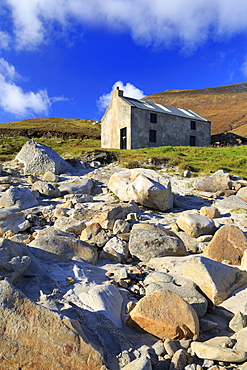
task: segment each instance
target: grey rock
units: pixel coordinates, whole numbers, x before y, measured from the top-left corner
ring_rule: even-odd
[[[50,171],[47,171],[43,174],[42,179],[43,181],[52,182],[57,182],[59,178],[56,174]]]
[[[242,351],[247,352],[247,327],[244,328],[240,330],[234,335],[234,339],[237,340],[236,345],[235,343],[234,349],[238,351]]]
[[[113,230],[113,234],[127,233],[129,232],[130,228],[130,226],[128,222],[124,220],[118,219],[117,219],[114,224]]]
[[[90,194],[93,186],[93,183],[91,179],[88,179],[78,182],[63,184],[59,186],[59,190],[60,190],[62,195],[69,194]]]
[[[12,187],[10,188],[4,192],[0,199],[0,208],[15,206],[20,208],[21,209],[25,209],[33,207],[39,204],[37,200],[29,189],[24,187]]]
[[[26,245],[22,243],[15,242],[8,239],[1,238],[0,241],[0,280],[7,279],[10,283],[15,284],[31,262],[31,260],[28,254],[28,249]]]
[[[60,230],[51,227],[43,230],[39,231],[37,237],[29,245],[31,252],[38,258],[42,260],[51,260],[53,259],[61,261],[68,261],[72,258],[76,256],[81,258],[86,261],[93,264],[97,261],[97,252],[95,248],[89,244],[81,240],[75,239],[72,234],[64,232]]]
[[[152,364],[150,358],[143,356],[139,358],[132,361],[127,365],[122,368],[122,370],[152,370]]]
[[[195,189],[196,189],[200,191],[217,192],[215,191],[222,190],[231,189],[232,183],[229,174],[227,173],[223,170],[219,170],[213,174],[209,177],[198,180],[195,181],[193,185]]]
[[[218,209],[223,212],[226,211],[230,211],[235,210],[240,208],[245,209],[247,209],[247,202],[238,196],[236,195],[232,195],[228,197],[221,200],[216,203]]]
[[[247,352],[234,350],[234,349],[227,348],[223,348],[219,346],[207,344],[199,342],[192,342],[191,344],[191,348],[192,350],[199,358],[226,362],[235,363],[239,363],[247,360]]]
[[[200,215],[194,214],[188,212],[184,212],[178,217],[177,222],[179,228],[186,232],[186,233],[192,237],[197,237],[204,234],[213,234],[216,230],[215,224],[213,220],[209,217]]]
[[[80,235],[82,231],[86,228],[86,224],[82,221],[77,220],[71,217],[61,216],[59,217],[58,217],[54,224],[54,228],[57,229],[61,230],[65,232],[73,233],[77,235]]]
[[[118,262],[125,262],[128,256],[128,249],[127,244],[125,241],[121,240],[116,237],[113,237],[107,242],[103,248],[102,252],[101,252],[99,257],[102,259],[105,258],[117,261]]]
[[[68,163],[54,151],[54,150],[47,146],[34,141],[28,141],[22,148],[20,152],[17,155],[15,159],[24,164],[24,174],[32,174],[34,175],[39,174],[43,174],[48,171],[50,171],[55,174],[60,174],[68,172],[73,173],[74,170],[72,166]]]
[[[236,313],[229,323],[229,328],[235,332],[237,332],[242,329],[247,325],[245,316],[239,311],[240,312]]]
[[[183,370],[188,363],[188,355],[185,349],[179,349],[179,350],[175,352],[174,356],[172,358],[171,363],[169,369],[170,370]]]
[[[59,189],[52,184],[45,181],[37,180],[33,185],[31,189],[34,190],[38,191],[41,195],[44,195],[48,197],[53,198],[60,197],[61,195],[61,193]]]
[[[149,224],[135,224],[130,234],[129,246],[129,250],[132,256],[136,257],[142,261],[148,261],[150,258],[167,256],[184,255],[186,251],[185,247],[181,239],[174,233],[160,228],[160,227]]]
[[[30,225],[29,221],[25,219],[25,213],[21,212],[20,208],[14,207],[7,207],[3,209],[0,209],[0,237],[1,235],[2,237],[5,232],[10,231],[13,233],[18,233],[27,229]]]
[[[233,291],[244,285],[247,281],[247,273],[238,269],[237,267],[232,267],[205,257],[198,256],[190,259],[185,266],[183,270],[183,275],[187,278],[195,282],[206,296],[216,305],[218,305],[224,301]]]

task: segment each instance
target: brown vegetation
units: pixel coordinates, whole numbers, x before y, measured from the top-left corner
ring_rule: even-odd
[[[142,99],[149,101],[170,106],[175,106],[180,108],[189,109],[206,118],[212,122],[212,128],[211,133],[216,134],[230,131],[242,136],[247,137],[247,111],[246,107],[247,89],[247,83],[239,83],[239,84],[195,90],[169,90],[147,96]]]

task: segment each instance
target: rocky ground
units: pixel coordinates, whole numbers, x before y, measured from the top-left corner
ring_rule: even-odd
[[[92,369],[185,370],[247,369],[247,218],[247,185],[244,180],[220,171],[208,177],[193,177],[187,172],[182,176],[162,168],[158,173],[144,169],[124,170],[113,163],[103,166],[97,160],[86,164],[77,162],[73,168],[49,148],[29,141],[13,162],[2,164],[0,180],[0,365],[1,369]]]

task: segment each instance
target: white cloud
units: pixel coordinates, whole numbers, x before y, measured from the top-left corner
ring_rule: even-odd
[[[144,97],[144,95],[143,91],[139,89],[132,84],[128,82],[125,86],[122,81],[118,81],[113,84],[111,92],[104,94],[99,98],[97,103],[100,110],[105,110],[108,106],[110,103],[112,95],[112,93],[116,88],[118,86],[120,90],[124,90],[124,95],[133,98],[140,99]]]
[[[95,27],[104,25],[112,29],[121,29],[126,32],[130,32],[135,41],[147,45],[170,47],[178,44],[183,48],[195,48],[207,39],[233,35],[243,31],[247,32],[247,4],[246,0],[164,0],[75,0],[3,0],[10,11],[13,19],[15,39],[19,48],[30,48],[38,45],[52,36],[52,25],[69,28],[77,24],[84,26],[89,24]]]
[[[47,115],[52,104],[54,102],[66,99],[62,97],[56,97],[50,98],[46,90],[39,90],[38,92],[28,91],[26,92],[19,86],[15,82],[20,76],[16,71],[14,66],[9,64],[7,61],[0,57],[0,110],[4,111],[5,113],[9,113],[19,117],[38,115],[42,114]]]

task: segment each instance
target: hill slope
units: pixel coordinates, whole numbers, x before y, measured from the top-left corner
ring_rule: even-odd
[[[166,105],[175,106],[180,108],[189,109],[194,111],[212,122],[212,128],[211,133],[214,134],[237,130],[236,134],[247,137],[247,83],[240,83],[231,85],[195,90],[169,90],[144,97],[142,100],[145,100]],[[244,128],[242,133],[241,126]]]
[[[24,136],[29,138],[36,137],[36,138],[43,137],[47,138],[56,137],[69,138],[92,139],[100,139],[100,126],[99,121],[76,119],[54,118],[37,118],[33,119],[27,119],[17,122],[4,123],[0,123],[0,136]]]

